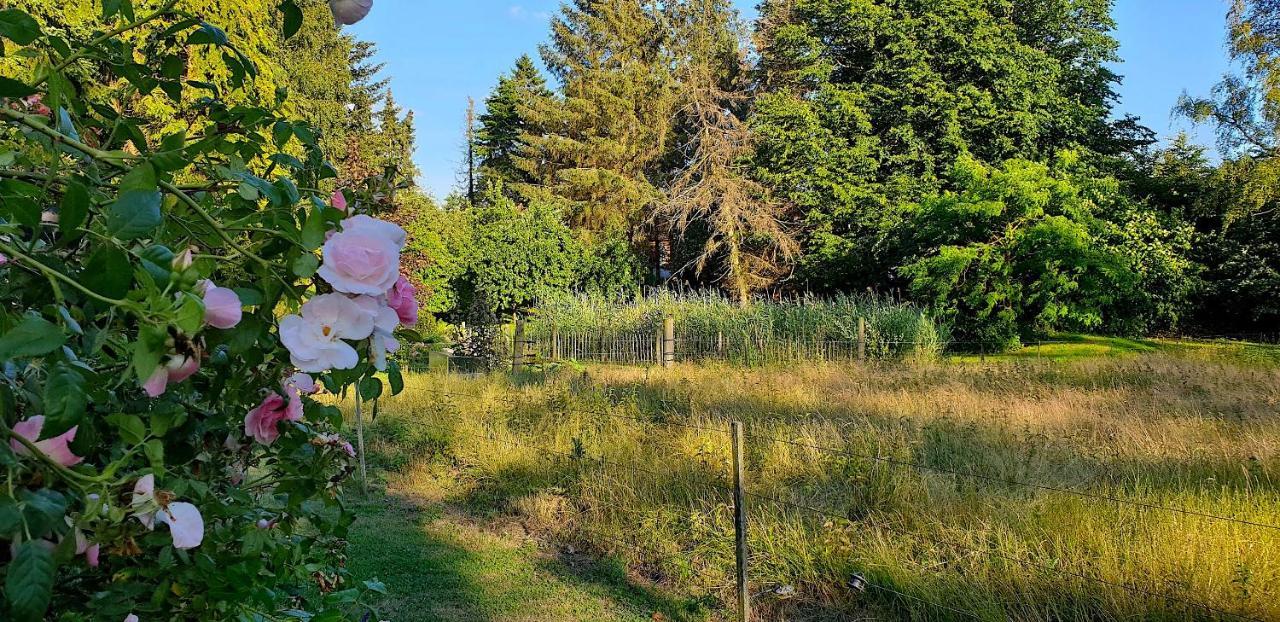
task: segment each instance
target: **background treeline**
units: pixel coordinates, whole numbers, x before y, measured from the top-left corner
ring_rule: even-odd
[[[1182,138],[1162,146],[1135,118],[1116,118],[1117,48],[1109,0],[765,0],[754,23],[744,23],[728,0],[569,0],[553,19],[539,61],[523,56],[501,77],[468,128],[460,191],[438,202],[415,187],[413,118],[397,106],[369,44],[332,30],[323,0],[308,0],[302,33],[285,42],[279,24],[261,22],[273,0],[206,0],[191,10],[227,29],[259,71],[250,94],[307,118],[340,170],[340,185],[374,187],[414,241],[407,263],[433,313],[450,322],[481,322],[561,292],[631,295],[649,285],[720,289],[735,298],[872,293],[931,307],[957,340],[1003,345],[1054,331],[1236,333],[1273,330],[1280,317],[1280,168],[1275,160],[1280,124],[1280,0],[1234,0],[1225,21],[1238,75],[1226,76],[1212,93],[1183,98],[1175,113],[1220,131],[1215,153]],[[154,121],[155,137],[183,119],[184,111],[166,109],[130,80],[84,75],[86,85],[118,91],[121,109]],[[86,28],[99,0],[8,0],[69,31]],[[193,58],[186,79],[216,87],[232,79]],[[23,59],[5,58],[0,66],[18,72]],[[199,106],[201,91],[194,87],[184,100]]]
[[[436,293],[434,310],[462,320],[477,307],[496,313],[525,306],[556,291],[628,292],[653,284],[720,288],[740,300],[761,294],[878,292],[928,305],[952,325],[953,338],[1008,346],[1035,334],[1066,330],[1135,334],[1162,332],[1238,333],[1271,329],[1279,318],[1280,262],[1274,165],[1280,78],[1272,75],[1280,17],[1275,0],[1239,0],[1228,15],[1233,54],[1242,71],[1203,99],[1183,98],[1177,113],[1220,129],[1222,162],[1182,137],[1164,147],[1133,117],[1116,118],[1117,54],[1110,0],[767,0],[754,24],[744,24],[727,0],[574,0],[563,5],[540,52],[547,75],[527,56],[499,79],[470,135],[466,192],[413,219],[429,231],[423,278]]]

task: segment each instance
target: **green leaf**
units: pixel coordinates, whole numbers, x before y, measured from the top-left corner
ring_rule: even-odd
[[[239,287],[233,288],[243,305],[251,307],[261,305],[264,300],[263,293],[257,289],[249,287]]]
[[[103,245],[86,261],[81,280],[92,291],[108,298],[119,299],[126,295],[132,283],[132,271],[128,256],[120,249],[112,245]]]
[[[277,121],[273,127],[273,142],[278,147],[283,147],[289,141],[293,134],[292,125],[284,121]]]
[[[46,419],[42,434],[45,437],[57,436],[79,424],[86,410],[88,399],[85,390],[85,379],[75,368],[60,362],[56,364],[50,369],[44,388],[44,412]]]
[[[156,470],[161,470],[164,466],[164,442],[158,439],[153,439],[148,441],[144,445],[144,452],[152,468]]]
[[[106,225],[109,232],[115,237],[122,240],[133,240],[147,235],[161,223],[161,193],[157,190],[130,190],[122,193],[118,199],[108,209]]]
[[[387,367],[387,374],[392,396],[399,395],[404,389],[404,382],[401,370],[399,364],[393,360],[389,360]]]
[[[139,254],[143,268],[147,271],[160,287],[165,287],[170,281],[173,275],[173,267],[174,253],[164,245],[152,245],[142,250]]]
[[[208,23],[202,22],[196,32],[192,33],[188,39],[188,45],[207,45],[226,46],[230,44],[227,36],[224,31],[219,28]]]
[[[74,180],[69,180],[66,187],[59,209],[59,230],[64,236],[78,235],[77,229],[84,225],[87,220],[91,202],[90,193],[86,186]]]
[[[25,226],[33,229],[39,226],[41,219],[42,205],[44,194],[40,187],[22,181],[11,179],[0,180],[0,215],[7,215],[13,220]]]
[[[362,398],[367,401],[371,401],[376,399],[382,395],[383,389],[383,385],[380,379],[370,376],[361,380],[359,386],[359,391]]]
[[[115,413],[107,417],[107,421],[118,429],[126,443],[133,444],[137,444],[141,443],[145,440],[147,433],[145,424],[139,416],[121,413]]]
[[[195,335],[200,331],[204,324],[206,310],[203,301],[199,298],[189,293],[184,293],[174,322],[182,332],[189,335]]]
[[[23,507],[23,518],[32,538],[41,538],[53,531],[56,527],[65,525],[63,520],[67,510],[67,501],[65,496],[55,490],[43,489],[32,491],[25,489],[19,492],[19,498]]]
[[[7,496],[0,496],[0,539],[13,540],[12,536],[22,527],[22,514],[15,500]]]
[[[303,226],[301,234],[301,241],[304,247],[308,250],[314,250],[320,247],[324,243],[327,230],[326,223],[323,215],[323,211],[319,209],[310,210]]]
[[[42,356],[58,349],[65,343],[67,338],[60,327],[38,316],[27,316],[15,327],[0,337],[0,360],[7,360],[15,358]]]
[[[25,83],[9,77],[0,76],[0,97],[18,98],[33,95],[38,92]]]
[[[5,596],[9,603],[11,613],[15,622],[36,622],[43,619],[51,599],[55,566],[52,552],[41,542],[34,540],[28,540],[19,545],[13,558],[9,565],[5,582]]]
[[[158,366],[162,356],[166,353],[167,349],[165,344],[167,336],[163,328],[152,326],[144,326],[140,329],[138,338],[135,343],[131,362],[139,382],[145,383]]]
[[[309,278],[315,274],[319,266],[319,260],[313,253],[304,253],[292,262],[291,268],[293,273],[300,278]]]
[[[119,188],[122,192],[131,190],[152,191],[157,189],[158,185],[155,168],[149,163],[144,163],[130,170],[120,181]]]
[[[33,18],[23,11],[15,9],[0,10],[0,36],[8,39],[19,45],[24,46],[31,44],[40,36],[41,32],[39,25]]]
[[[119,13],[125,20],[132,21],[135,19],[134,11],[131,0],[103,0],[103,18],[108,19]]]
[[[285,40],[290,39],[299,32],[303,24],[303,12],[294,0],[285,0],[278,6],[283,15],[283,35]]]

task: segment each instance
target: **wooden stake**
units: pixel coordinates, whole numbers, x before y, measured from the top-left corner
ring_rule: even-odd
[[[737,580],[739,619],[743,622],[750,622],[750,594],[748,584],[747,513],[745,503],[745,478],[744,439],[743,426],[739,421],[733,421],[731,425],[734,478],[734,498]]]
[[[368,489],[367,472],[365,454],[365,444],[363,430],[362,401],[358,385],[355,389],[355,412],[357,435],[358,455],[362,489],[367,495]]]

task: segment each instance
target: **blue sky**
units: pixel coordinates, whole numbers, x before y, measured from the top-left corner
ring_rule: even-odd
[[[479,106],[500,74],[507,71],[522,52],[536,56],[537,45],[547,38],[547,22],[560,0],[465,0],[458,2],[426,2],[422,0],[378,0],[369,18],[352,28],[357,36],[377,43],[398,103],[416,114],[418,148],[416,160],[422,171],[421,184],[436,197],[442,197],[457,186],[467,96],[475,97]],[[1123,62],[1116,70],[1125,77],[1116,114],[1134,113],[1164,138],[1191,128],[1170,118],[1170,111],[1182,91],[1205,94],[1228,67],[1225,48],[1225,0],[1117,0],[1115,12]],[[735,0],[747,16],[757,0]],[[1195,132],[1203,143],[1212,144],[1212,134],[1203,130]]]

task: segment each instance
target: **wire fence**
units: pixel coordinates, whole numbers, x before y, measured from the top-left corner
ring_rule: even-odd
[[[1096,576],[1087,560],[1054,557],[1040,560],[1031,550],[1020,554],[906,527],[890,516],[853,512],[849,508],[757,489],[751,482],[751,465],[743,445],[758,447],[769,444],[801,448],[815,455],[863,460],[915,477],[944,476],[969,481],[975,485],[1019,489],[1043,495],[1058,495],[1130,508],[1140,514],[1160,514],[1267,532],[1280,532],[1280,525],[1130,498],[1107,492],[1012,479],[975,470],[943,468],[903,459],[784,438],[714,416],[709,421],[682,420],[673,416],[639,416],[601,408],[582,408],[558,402],[543,405],[550,411],[618,421],[622,425],[698,431],[728,446],[740,426],[742,443],[733,443],[734,460],[745,464],[746,480],[721,481],[722,473],[708,472],[706,477],[689,481],[719,495],[730,494],[730,502],[718,496],[697,499],[704,509],[708,503],[729,504],[743,519],[735,525],[735,537],[745,548],[752,517],[763,511],[792,514],[796,519],[818,525],[845,524],[858,530],[875,529],[908,541],[930,543],[935,550],[951,552],[956,563],[966,559],[988,559],[1024,567],[1053,581],[1086,583],[1098,592],[1097,602],[1113,602],[1109,595],[1126,595],[1162,607],[1152,618],[1264,621],[1260,615],[1205,602],[1188,590],[1177,591]],[[661,482],[672,473],[661,468],[667,457],[655,455],[625,460],[609,458],[607,444],[591,450],[576,440],[585,437],[585,430],[575,430],[571,449],[540,444],[527,425],[501,427],[489,420],[482,434],[456,440],[485,440],[530,450],[581,469],[620,469]],[[880,594],[882,606],[892,607],[898,601],[908,601],[928,607],[935,612],[979,620],[1011,619],[1017,611],[1035,610],[1036,603],[1005,602],[998,611],[976,611],[915,592],[886,578],[878,579],[876,570],[869,567],[847,579],[831,577],[832,582],[843,581],[852,599],[862,599],[866,593]],[[485,395],[440,387],[419,389],[451,404],[470,399],[474,405],[498,404],[514,412],[532,407],[527,401],[498,395]],[[769,551],[756,550],[736,563],[741,581],[721,583],[740,594],[743,619],[752,619],[748,603],[751,590],[749,566],[768,561]],[[461,408],[451,415],[454,422],[467,420]],[[1098,611],[1109,618],[1114,612]]]

